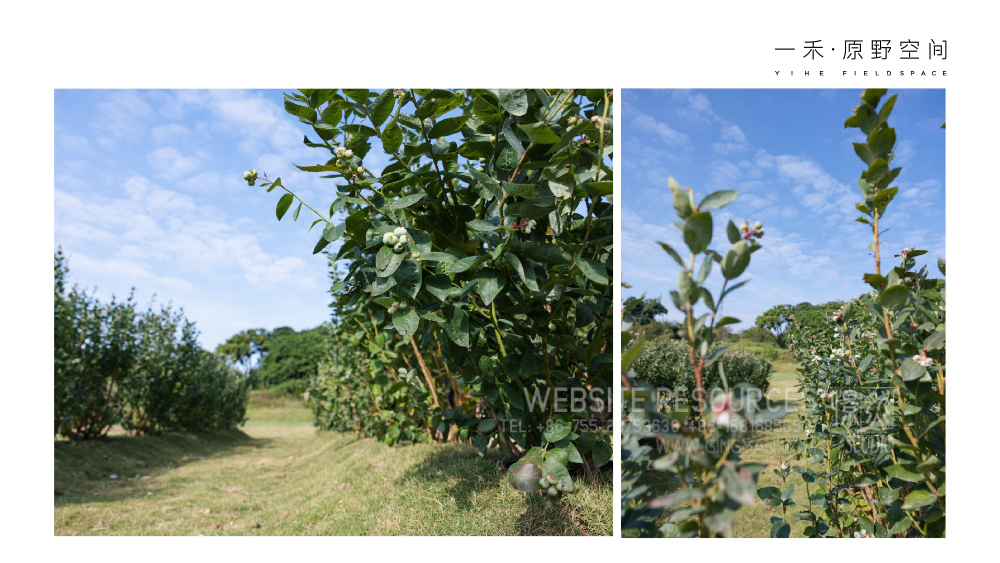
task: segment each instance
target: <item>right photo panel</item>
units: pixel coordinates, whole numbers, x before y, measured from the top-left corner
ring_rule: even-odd
[[[945,403],[946,361],[945,150],[945,89],[785,89],[679,90],[623,89],[621,97],[622,210],[621,535],[634,538],[727,537],[944,537],[946,484]]]

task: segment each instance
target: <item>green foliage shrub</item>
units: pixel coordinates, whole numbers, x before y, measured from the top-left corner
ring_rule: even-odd
[[[531,463],[564,466],[573,463],[586,472],[607,464],[611,459],[609,390],[612,382],[612,292],[609,284],[613,241],[613,117],[610,90],[402,89],[304,89],[286,96],[285,110],[313,130],[303,143],[316,149],[318,164],[295,165],[329,180],[330,207],[309,205],[282,183],[252,169],[243,174],[248,183],[277,193],[276,216],[298,219],[303,211],[323,229],[313,253],[342,242],[330,260],[347,266],[345,273],[335,269],[333,345],[309,392],[321,428],[352,429],[391,444],[416,440],[468,440],[482,453],[492,446]],[[571,408],[565,401],[556,408],[556,392],[584,391],[584,403]],[[389,164],[376,173],[365,166],[377,153]],[[532,406],[527,398],[537,396],[544,401]]]
[[[693,392],[696,386],[694,369],[689,360],[689,349],[686,343],[680,340],[666,340],[662,339],[646,344],[632,365],[632,369],[637,373],[641,373],[644,381],[657,388],[669,390],[679,398],[683,404],[690,404],[694,399]],[[762,393],[767,394],[772,366],[768,360],[753,352],[724,350],[719,359],[702,373],[704,388],[709,391],[723,388],[720,368],[723,369],[729,386],[734,386],[739,383],[749,383],[760,389]],[[709,349],[710,354],[719,349],[720,345],[716,344]]]
[[[55,255],[54,314],[54,419],[55,433],[74,439],[90,439],[102,436],[119,420],[126,405],[121,390],[122,383],[128,379],[138,351],[135,329],[137,317],[135,305],[131,297],[123,302],[115,301],[104,304],[78,287],[67,285],[68,265],[60,249]]]
[[[740,332],[739,335],[741,341],[746,341],[760,343],[777,343],[777,339],[773,333],[766,329],[758,327],[750,327]]]
[[[790,498],[787,480],[792,469],[800,475],[808,497],[807,505],[796,509],[795,517],[809,522],[803,534],[809,537],[944,537],[946,516],[946,451],[945,444],[946,366],[945,261],[938,258],[939,279],[925,267],[917,268],[915,258],[927,252],[907,247],[893,255],[895,265],[883,267],[880,222],[900,189],[892,185],[902,168],[890,168],[896,144],[896,131],[887,124],[898,95],[881,102],[887,90],[865,90],[844,127],[859,128],[867,141],[853,144],[856,154],[866,165],[858,183],[863,200],[855,204],[861,215],[856,221],[870,227],[874,271],[862,276],[874,291],[847,302],[795,310],[788,338],[799,369],[799,384],[806,401],[799,414],[807,437],[785,444],[803,464],[792,467],[787,462],[779,473],[788,488],[766,487],[758,491],[759,498],[783,511],[772,529],[772,535],[788,537],[788,509],[796,504]]]
[[[197,431],[238,426],[244,421],[247,398],[247,379],[220,358],[199,348],[196,325],[168,307],[137,313],[132,300],[103,304],[75,286],[67,287],[68,270],[61,250],[55,256],[55,433],[73,439],[91,439],[104,436],[116,423],[135,433],[154,433],[177,430]]]

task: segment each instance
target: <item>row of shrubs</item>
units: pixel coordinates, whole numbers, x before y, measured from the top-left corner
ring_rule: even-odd
[[[104,303],[77,287],[67,285],[68,270],[64,255],[59,250],[55,256],[54,319],[54,433],[71,439],[92,439],[102,437],[116,424],[133,433],[156,433],[175,430],[196,431],[236,427],[244,421],[248,396],[246,378],[220,358],[200,348],[194,323],[169,307],[139,311],[133,299]]]
[[[647,344],[632,365],[634,371],[641,374],[646,382],[660,390],[669,390],[680,400],[680,404],[690,404],[693,399],[696,386],[694,371],[689,360],[689,349],[683,341],[670,339],[659,339]],[[736,350],[724,350],[720,361],[716,362],[703,373],[703,384],[706,390],[721,389],[723,385],[720,369],[724,372],[727,386],[732,387],[739,383],[749,383],[756,386],[765,396],[768,390],[772,365],[766,358],[756,353]],[[717,344],[710,349],[710,353],[719,349]]]

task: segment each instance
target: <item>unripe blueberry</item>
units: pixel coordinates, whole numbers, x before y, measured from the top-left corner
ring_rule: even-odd
[[[764,235],[764,229],[763,231],[762,229],[757,232],[758,237],[763,237]]]
[[[393,230],[393,234],[394,234],[398,237],[408,233],[404,227],[398,227]]]
[[[405,245],[402,243],[398,243],[394,246],[394,250],[398,252],[402,252],[405,248]]]
[[[358,168],[358,166],[357,165],[352,163],[350,168],[351,168],[352,171],[357,172]]]
[[[338,156],[342,156],[345,154],[345,150],[342,146],[338,146],[335,151],[336,155]]]
[[[396,242],[396,236],[392,233],[384,233],[383,237],[382,238],[384,244],[395,244]]]
[[[399,235],[399,236],[398,242],[402,244],[407,244],[409,241],[407,234],[403,233],[405,234]]]
[[[399,303],[399,307],[404,309],[407,307],[407,303],[404,301]]]
[[[545,489],[549,487],[548,483],[546,479],[543,478],[539,480],[539,484],[542,489]]]
[[[357,173],[360,175],[363,175],[365,171],[364,167],[363,166],[359,166],[357,169]]]
[[[415,250],[415,251],[412,252],[411,257],[414,258],[419,258],[420,254],[420,252]]]
[[[251,175],[254,179],[256,179],[258,174],[256,170],[254,169],[250,169],[249,171]]]
[[[243,174],[243,179],[247,181],[249,181],[252,177],[251,173],[249,171],[245,171]]]
[[[349,149],[348,149],[344,151],[343,155],[347,158],[350,158],[354,155],[353,150]]]
[[[548,494],[553,497],[558,496],[559,492],[556,488],[552,487],[547,490]]]
[[[762,224],[760,221],[756,221],[754,225],[754,228],[759,230],[760,229],[762,228]]]

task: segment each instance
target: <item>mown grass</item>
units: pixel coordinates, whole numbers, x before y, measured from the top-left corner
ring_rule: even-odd
[[[796,366],[784,352],[772,344],[761,344],[748,342],[738,348],[752,350],[758,347],[772,348],[778,359],[772,361],[773,369],[768,397],[771,403],[784,408],[788,413],[768,429],[751,432],[740,445],[742,460],[766,463],[767,467],[760,475],[758,487],[773,486],[783,488],[781,478],[773,473],[783,461],[790,460],[791,454],[783,448],[781,440],[802,437],[803,431],[795,414],[802,396],[798,389]],[[770,517],[781,516],[781,509],[768,506],[758,500],[753,505],[741,507],[733,527],[733,537],[769,537],[771,528]],[[795,486],[794,500],[796,505],[788,509],[788,520],[791,525],[791,537],[800,537],[807,523],[794,518],[793,514],[807,507],[807,497],[804,484],[798,473],[792,472],[788,478]],[[672,482],[656,472],[650,472],[647,482],[654,487],[653,496],[663,494],[675,487]],[[664,524],[667,520],[668,514],[661,517]],[[803,461],[797,461],[792,464],[802,465]]]
[[[55,534],[64,535],[611,535],[613,528],[611,472],[580,483],[580,489],[557,503],[538,496],[525,496],[507,487],[498,457],[480,458],[471,446],[459,444],[423,444],[391,448],[372,440],[341,433],[316,432],[301,401],[261,397],[255,392],[246,425],[238,431],[141,437],[113,436],[105,440],[83,443],[55,442]]]

